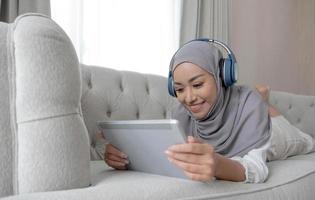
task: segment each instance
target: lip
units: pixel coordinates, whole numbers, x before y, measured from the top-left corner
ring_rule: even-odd
[[[197,113],[201,111],[202,109],[202,107],[204,103],[203,101],[202,103],[200,103],[192,105],[188,105],[189,109],[192,113]]]

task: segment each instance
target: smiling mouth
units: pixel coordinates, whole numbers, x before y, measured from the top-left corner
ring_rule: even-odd
[[[196,113],[200,112],[203,104],[205,102],[201,102],[203,103],[200,103],[192,105],[188,105],[189,108],[191,112]]]

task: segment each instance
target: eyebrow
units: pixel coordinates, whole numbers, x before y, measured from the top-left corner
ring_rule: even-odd
[[[204,76],[204,74],[200,74],[198,75],[197,75],[189,79],[188,82],[190,83],[199,78],[200,77]],[[174,82],[175,85],[182,85],[182,84],[178,82]]]

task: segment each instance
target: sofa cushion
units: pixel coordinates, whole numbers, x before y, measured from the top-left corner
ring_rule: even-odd
[[[1,115],[0,120],[0,197],[9,195],[13,193],[12,178],[12,137],[11,132],[10,123],[9,88],[8,74],[7,59],[6,42],[8,27],[7,23],[0,23],[0,67],[0,111]]]
[[[59,26],[47,17],[36,14],[26,14],[17,18],[14,23],[10,25],[10,40],[8,44],[10,54],[9,65],[10,70],[11,118],[14,136],[14,186],[15,193],[23,193],[84,187],[90,185],[89,172],[89,142],[86,128],[80,110],[81,88],[81,80],[78,60],[71,41]]]
[[[41,200],[57,199],[60,200],[90,200],[115,199],[136,200],[148,199],[152,200],[167,199],[184,199],[188,200],[197,199],[216,199],[239,200],[256,200],[275,199],[280,200],[313,199],[315,194],[312,183],[315,181],[315,161],[313,156],[306,155],[302,160],[295,160],[275,161],[268,163],[270,171],[270,175],[268,179],[265,183],[257,184],[248,184],[239,182],[219,181],[204,183],[186,180],[131,171],[127,171],[113,170],[105,166],[104,161],[92,161],[91,170],[92,186],[88,188],[73,190],[21,195],[14,197],[6,198],[3,200]]]

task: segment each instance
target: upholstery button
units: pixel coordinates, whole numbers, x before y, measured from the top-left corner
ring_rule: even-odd
[[[92,82],[90,78],[87,83],[88,88],[91,89],[92,89]]]
[[[290,103],[288,109],[291,109],[292,107],[292,105]]]
[[[140,116],[139,111],[137,111],[136,116],[136,117],[138,120]]]
[[[314,107],[315,105],[313,101],[310,105],[310,107]]]
[[[300,123],[301,122],[301,118],[298,118],[297,121],[297,123]]]
[[[110,119],[111,115],[111,111],[107,111],[106,113],[107,117],[109,117]]]
[[[166,116],[167,114],[165,110],[163,112],[163,118],[166,119]]]
[[[150,92],[148,87],[146,87],[146,91],[149,96],[150,94]]]
[[[122,93],[124,90],[124,89],[122,85],[122,82],[120,82],[119,87]]]

